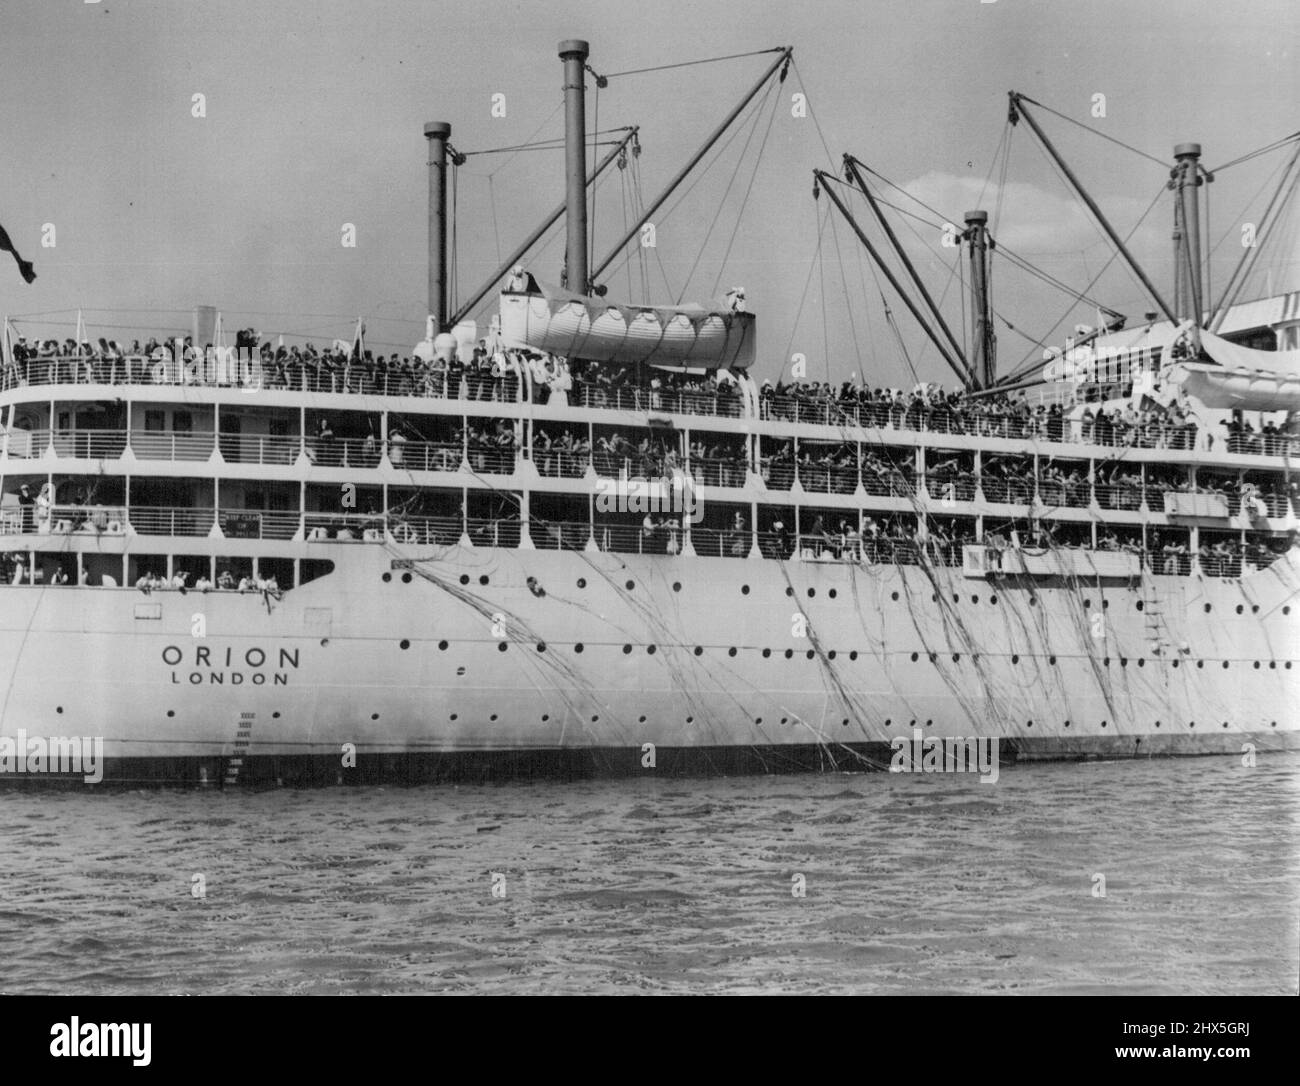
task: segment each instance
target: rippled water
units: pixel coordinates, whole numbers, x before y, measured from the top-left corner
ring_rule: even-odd
[[[11,993],[826,992],[1295,993],[1300,922],[1300,860],[1296,849],[1300,755],[1271,755],[1249,770],[1232,757],[1005,768],[997,785],[961,776],[853,775],[239,793],[177,792],[70,794],[0,793],[0,991]],[[1094,874],[1104,874],[1106,897],[1093,896]],[[504,877],[504,898],[493,897],[493,872]],[[795,874],[806,879],[806,897],[792,895]],[[206,897],[194,898],[195,874],[203,875]]]

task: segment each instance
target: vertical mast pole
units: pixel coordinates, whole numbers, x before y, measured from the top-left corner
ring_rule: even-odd
[[[435,325],[435,334],[447,330],[448,304],[447,275],[447,201],[446,196],[447,142],[451,133],[451,124],[444,122],[430,122],[423,127],[429,148],[428,261],[428,313]]]

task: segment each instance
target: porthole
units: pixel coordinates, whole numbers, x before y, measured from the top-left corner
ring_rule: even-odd
[[[1120,665],[1122,668],[1126,668],[1128,663],[1128,659],[1124,657],[1120,657]]]
[[[955,652],[952,656],[953,662],[956,663],[960,661],[960,654]]]
[[[449,717],[450,721],[456,721],[458,718],[458,714],[452,712]]]
[[[1143,668],[1145,663],[1144,658],[1139,658],[1137,662],[1139,668]]]
[[[392,581],[392,576],[390,572],[384,572],[381,578],[383,582],[388,583]]]
[[[814,598],[816,594],[816,589],[810,586],[807,590],[807,594],[808,598]]]
[[[953,603],[960,603],[960,597],[958,593],[953,593]],[[894,597],[897,598],[897,596]]]
[[[829,650],[827,653],[828,660],[834,660],[837,654],[835,650]]]
[[[828,596],[833,599],[837,597],[837,589],[832,588],[828,590]]]
[[[272,719],[279,719],[281,715],[279,711],[272,712]]]
[[[599,721],[599,715],[598,714],[594,715],[593,715],[591,719],[593,724]]]
[[[445,651],[449,648],[447,640],[442,640],[438,642],[438,647],[440,651]]]
[[[1109,607],[1109,601],[1103,598],[1102,603],[1102,609],[1106,611]]]
[[[1225,721],[1224,721],[1222,725],[1223,728],[1226,729],[1229,727],[1229,722]]]
[[[1189,728],[1195,728],[1195,723],[1196,722],[1193,721],[1189,722]]]
[[[932,593],[931,600],[937,604],[938,598],[937,593]]]
[[[890,727],[892,723],[891,719],[887,718],[884,722],[884,727]]]
[[[468,585],[469,581],[468,575],[461,575],[458,582],[462,585]]]
[[[916,652],[912,652],[910,658],[912,662],[917,662],[919,658],[919,654]]]
[[[848,726],[850,722],[849,718],[843,718],[842,723],[843,726]]]
[[[729,647],[728,654],[731,657],[735,657],[738,651],[736,647]]]
[[[979,598],[977,594],[973,594],[971,597],[972,604],[978,604]]]
[[[498,718],[497,714],[490,714],[490,722],[496,722]]]
[[[632,646],[629,644],[624,644],[622,652],[626,655],[632,653]]]
[[[762,723],[762,718],[760,717],[756,717],[755,720],[755,724],[757,725],[761,725]]]
[[[1283,615],[1289,615],[1291,610],[1290,605],[1285,605],[1282,609]]]
[[[746,584],[741,586],[741,591],[743,595],[748,595],[750,591],[750,587]]]
[[[1276,669],[1276,661],[1270,661],[1269,664],[1269,669]]]
[[[1105,728],[1107,727],[1107,722],[1103,720],[1100,724],[1100,727],[1104,729]]]
[[[909,723],[909,727],[915,728],[917,724],[916,719],[912,719]]]
[[[680,592],[682,587],[681,582],[674,582],[672,587],[674,592]]]
[[[938,659],[938,655],[935,653],[929,653],[929,659],[931,663],[937,663]]]
[[[1103,665],[1108,667],[1111,661],[1109,656],[1103,657]]]
[[[1064,727],[1068,729],[1070,726],[1070,721],[1066,720],[1064,723]]]
[[[1204,613],[1210,613],[1212,609],[1212,605],[1207,602],[1204,606]]]
[[[1271,728],[1276,728],[1277,726],[1277,722],[1273,720],[1270,724]]]
[[[646,650],[648,655],[654,655],[656,652],[656,646],[652,644],[648,645]]]
[[[175,710],[168,710],[166,715],[170,718],[175,718]]]
[[[486,575],[481,575],[479,578],[479,584],[482,586],[487,586],[489,583],[489,577]]]
[[[933,722],[932,719],[927,719],[925,723],[926,727],[931,727]]]
[[[1172,667],[1176,669],[1180,667],[1180,662],[1177,658],[1171,661]]]
[[[856,661],[858,654],[856,650],[851,650],[849,654],[849,659],[852,661]]]
[[[693,651],[695,656],[701,656],[703,652],[703,647],[696,645]]]
[[[977,653],[974,653],[971,658],[972,663],[978,663],[979,657]]]
[[[410,584],[412,580],[412,576],[410,572],[405,572],[402,576],[402,583],[406,584]]]
[[[770,658],[771,654],[770,648],[764,648],[762,651],[763,658]]]
[[[810,660],[815,657],[815,651],[810,649],[806,653],[806,658]]]
[[[998,602],[998,597],[995,595],[991,595],[988,602],[992,605],[996,605]]]
[[[1239,615],[1244,613],[1244,605],[1238,604],[1235,609],[1236,613]]]
[[[786,586],[785,593],[787,597],[793,597],[794,591],[792,587]]]
[[[1154,727],[1158,730],[1161,726],[1161,722],[1157,720],[1157,721],[1154,722]]]
[[[1255,614],[1259,612],[1259,605],[1252,605],[1251,610],[1252,614]]]
[[[549,719],[549,714],[542,714],[541,718],[542,722],[548,722],[550,718]]]
[[[1254,669],[1258,670],[1262,667],[1260,661],[1255,661],[1253,665]]]
[[[1011,657],[1011,664],[1018,664],[1020,658],[1018,654],[1013,654]]]
[[[1057,661],[1056,655],[1049,655],[1049,665],[1055,665]]]
[[[508,647],[507,642],[503,641],[498,642],[498,651],[502,652],[506,652]]]
[[[1091,600],[1086,597],[1083,602],[1083,606],[1085,610],[1090,610],[1092,605]]]
[[[1203,669],[1204,665],[1204,660],[1198,660],[1197,665],[1198,669]]]
[[[634,581],[628,580],[625,584],[626,590],[630,591],[634,589],[635,585]]]
[[[536,651],[543,654],[546,650],[546,646],[545,642],[538,642],[536,646]]]
[[[406,639],[402,639],[399,643],[399,647],[403,650],[406,650],[410,648],[410,641]]]
[[[576,586],[580,589],[585,588],[587,583],[585,578],[579,578],[576,583]]]
[[[1037,605],[1038,601],[1036,597],[1032,595],[1028,597],[1028,603],[1031,607]]]
[[[371,713],[371,721],[377,721],[379,718],[379,713]]]
[[[786,659],[792,659],[793,655],[793,650],[787,649],[784,654]]]
[[[788,722],[788,718],[782,716],[781,720],[781,724],[784,725]]]
[[[688,716],[686,719],[686,724],[693,724],[694,720],[693,716]]]
[[[1026,726],[1031,729],[1033,726],[1033,721],[1029,719]]]
[[[641,715],[639,718],[639,723],[645,724],[643,723],[645,723],[647,719],[645,715]]]
[[[1231,663],[1227,660],[1222,661],[1222,669],[1228,669]]]
[[[899,596],[899,592],[895,591],[891,593],[891,601],[898,601],[900,597]]]
[[[584,647],[583,643],[575,643],[574,648],[574,652],[580,654],[584,651]]]
[[[1144,603],[1142,600],[1138,600],[1135,605],[1136,608],[1139,612],[1144,610]]]
[[[1288,670],[1291,669],[1292,665],[1291,661],[1287,661],[1284,665],[1284,668]]]

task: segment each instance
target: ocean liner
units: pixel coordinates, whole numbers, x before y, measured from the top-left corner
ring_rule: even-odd
[[[959,240],[969,256],[973,351],[948,329],[912,267],[888,275],[964,382],[957,394],[922,385],[909,393],[756,380],[757,320],[740,288],[709,304],[661,307],[607,302],[587,259],[586,42],[561,43],[566,116],[565,268],[559,284],[538,278],[521,249],[493,279],[500,310],[482,336],[448,298],[447,177],[457,158],[446,122],[426,125],[430,189],[428,334],[407,358],[375,356],[358,335],[325,351],[278,346],[242,331],[229,349],[215,309],[197,307],[190,337],[127,346],[82,333],[60,344],[19,319],[5,322],[0,449],[0,782],[81,781],[56,755],[75,737],[102,739],[103,783],[255,784],[408,781],[489,776],[856,769],[887,766],[897,736],[996,738],[1005,761],[1223,754],[1295,748],[1300,720],[1300,569],[1291,465],[1300,406],[1300,293],[1207,305],[1198,230],[1199,146],[1179,144],[1171,177],[1180,257],[1172,305],[1143,277],[1158,310],[1132,329],[1106,315],[1052,355],[1031,384],[998,379],[986,271],[994,241],[985,211],[968,212]],[[846,155],[844,177],[817,171],[816,184],[879,259],[847,200],[869,193],[858,160]],[[780,49],[755,89],[784,76],[792,51]],[[1012,95],[1013,118],[1038,127],[1023,96]],[[593,173],[636,147],[629,131]]]

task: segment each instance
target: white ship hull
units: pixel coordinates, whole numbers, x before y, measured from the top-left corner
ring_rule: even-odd
[[[0,736],[102,736],[106,782],[223,783],[416,779],[509,772],[626,773],[808,766],[852,769],[888,765],[890,741],[900,737],[997,737],[1003,759],[1143,756],[1293,748],[1300,728],[1300,611],[1300,565],[1294,553],[1238,581],[1162,576],[1134,582],[966,576],[961,569],[474,548],[419,549],[336,543],[327,548],[337,570],[269,604],[258,594],[9,586],[2,595]],[[0,773],[0,784],[53,782],[57,775]]]

